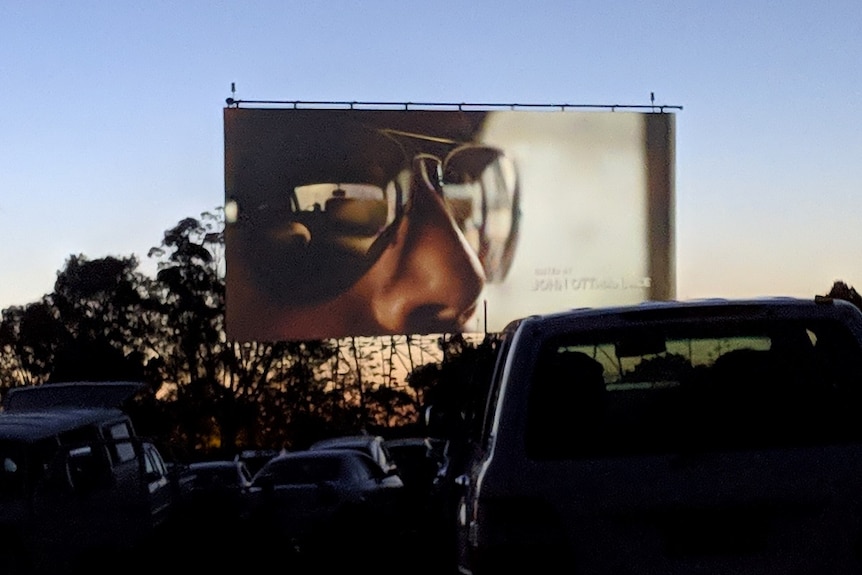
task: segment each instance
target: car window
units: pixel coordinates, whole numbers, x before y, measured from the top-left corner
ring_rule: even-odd
[[[308,459],[293,459],[277,462],[269,467],[265,474],[271,477],[275,484],[287,485],[310,484],[337,480],[341,471],[341,461],[337,458],[310,458]]]
[[[860,353],[851,336],[836,322],[784,322],[779,326],[775,322],[713,326],[699,324],[669,325],[558,337],[544,345],[533,373],[527,413],[527,450],[536,458],[571,457],[673,451],[684,449],[718,449],[839,442],[861,435],[855,422],[861,401],[857,375]],[[838,365],[830,359],[838,356],[851,358]]]
[[[25,482],[25,471],[26,471],[24,451],[21,446],[10,443],[0,443],[0,462],[2,465],[0,468],[0,500],[10,498],[17,497],[23,494]]]
[[[380,465],[368,457],[357,457],[355,460],[355,465],[353,465],[355,476],[362,480],[373,480],[382,478],[384,474],[380,467]]]
[[[490,385],[485,396],[485,402],[478,401],[471,407],[477,411],[471,417],[469,433],[471,439],[480,441],[482,447],[487,447],[492,433],[495,412],[503,379],[503,374],[508,355],[508,351],[511,346],[512,336],[506,332],[498,344],[497,352],[493,357],[493,368],[491,372]]]
[[[147,473],[156,472],[163,477],[167,475],[167,468],[160,454],[151,446],[147,446],[145,449],[145,469]]]
[[[112,459],[115,464],[130,461],[136,458],[134,446],[129,440],[133,434],[129,422],[120,422],[109,426],[105,430],[107,437],[116,441],[111,446],[111,455]]]
[[[376,443],[377,449],[377,459],[378,465],[383,471],[387,471],[397,466],[397,464],[390,450],[381,441]]]
[[[149,474],[157,471],[157,467],[155,462],[152,457],[151,453],[147,450],[145,453],[144,461],[145,465],[145,473]]]
[[[238,467],[239,471],[242,481],[246,483],[250,483],[252,479],[251,473],[247,466],[243,463],[240,463]]]

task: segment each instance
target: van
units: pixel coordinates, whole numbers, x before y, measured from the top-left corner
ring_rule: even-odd
[[[583,309],[530,317],[511,323],[502,338],[484,409],[474,417],[478,431],[463,474],[456,479],[460,492],[457,508],[457,563],[462,574],[483,575],[522,570],[592,574],[859,573],[862,566],[862,312],[848,302],[830,299],[765,298],[746,300],[665,301],[611,308]]]
[[[143,387],[136,382],[79,382],[7,389],[0,415],[0,570],[6,575],[67,573],[91,560],[94,564],[104,563],[119,552],[132,549],[164,525],[173,509],[174,487],[161,454],[153,444],[138,437],[129,416],[118,407]]]

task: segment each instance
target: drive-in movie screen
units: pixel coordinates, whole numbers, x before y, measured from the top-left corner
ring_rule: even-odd
[[[514,319],[534,314],[580,307],[633,303],[675,297],[674,242],[674,114],[662,111],[492,109],[379,109],[227,106],[224,110],[225,166],[226,329],[228,338],[239,341],[285,341],[383,335],[498,332]]]

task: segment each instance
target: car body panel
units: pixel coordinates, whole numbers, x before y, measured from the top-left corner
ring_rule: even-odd
[[[353,528],[364,524],[366,529],[371,530],[394,518],[399,508],[399,497],[404,485],[396,475],[384,475],[370,457],[355,450],[328,450],[292,452],[278,456],[266,464],[255,476],[250,489],[251,505],[250,517],[255,527],[265,530],[269,536],[298,545],[330,535],[338,529],[347,527],[347,521]]]

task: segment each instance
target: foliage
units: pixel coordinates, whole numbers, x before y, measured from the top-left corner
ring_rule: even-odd
[[[842,299],[854,304],[858,308],[862,309],[862,297],[854,288],[849,286],[845,282],[838,280],[840,281],[835,281],[830,291],[826,296],[836,299]]]
[[[140,433],[151,436],[181,459],[202,452],[232,454],[243,448],[300,447],[326,436],[369,430],[377,432],[418,421],[425,390],[405,383],[417,360],[438,362],[441,355],[440,341],[426,338],[374,338],[303,342],[235,342],[226,340],[224,326],[225,303],[223,213],[221,209],[184,219],[165,233],[162,242],[146,254],[157,261],[155,278],[139,273],[137,258],[108,257],[91,261],[83,255],[71,256],[59,273],[53,291],[34,304],[4,310],[0,328],[0,376],[5,387],[77,380],[135,380],[148,382],[148,389],[131,408]]]
[[[622,375],[619,381],[628,381],[632,382],[645,381],[678,380],[685,374],[691,370],[691,363],[690,359],[680,354],[668,353],[649,358],[644,358],[629,372]]]
[[[150,384],[132,408],[140,433],[153,437],[180,458],[204,452],[231,456],[242,448],[301,448],[322,437],[366,431],[385,434],[402,427],[420,433],[423,411],[430,405],[437,418],[449,419],[445,428],[455,434],[473,433],[468,426],[483,409],[499,339],[494,333],[478,341],[459,334],[442,337],[355,338],[305,342],[233,342],[225,338],[224,225],[222,209],[179,221],[147,255],[158,262],[155,278],[140,273],[136,257],[106,257],[92,261],[82,254],[70,256],[57,275],[54,291],[35,303],[3,309],[0,330],[0,392],[7,387],[79,380],[138,380]],[[827,296],[847,300],[862,308],[862,296],[844,282],[836,281]]]
[[[476,431],[468,426],[475,424],[485,405],[485,400],[490,386],[496,350],[500,342],[499,334],[489,334],[479,342],[473,342],[459,334],[446,339],[441,337],[440,344],[444,354],[443,361],[418,367],[410,374],[409,381],[411,387],[423,390],[426,406],[431,408],[434,415],[434,422],[439,434],[462,438],[463,434],[472,433]]]

